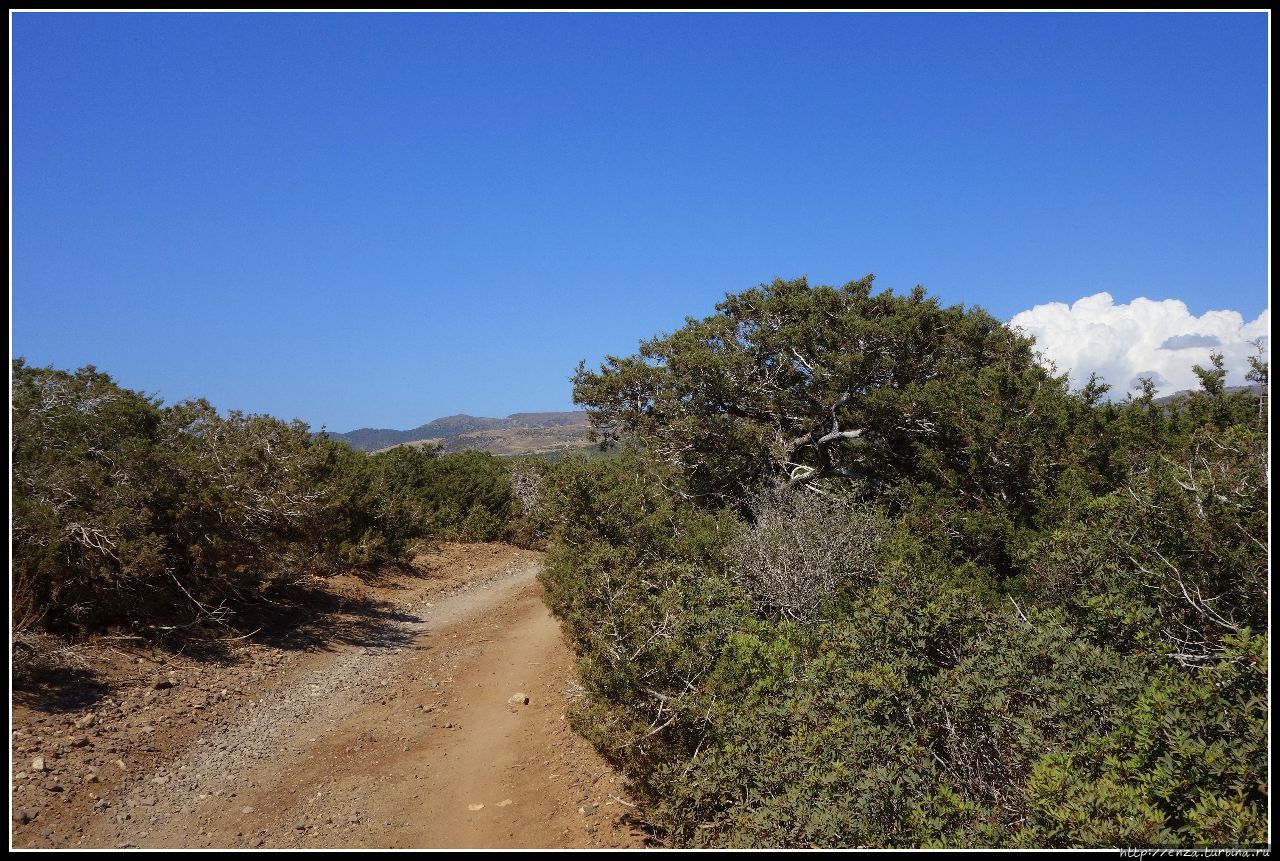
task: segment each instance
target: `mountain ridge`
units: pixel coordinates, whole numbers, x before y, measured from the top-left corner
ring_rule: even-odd
[[[580,437],[585,444],[586,413],[581,411],[566,412],[536,412],[514,413],[504,418],[473,416],[463,413],[437,418],[411,429],[361,428],[343,433],[328,433],[330,438],[344,441],[360,451],[377,451],[400,445],[440,440],[444,448],[457,449],[457,445],[449,445],[446,440],[477,432],[532,431],[563,429],[568,433],[571,428],[574,440]]]

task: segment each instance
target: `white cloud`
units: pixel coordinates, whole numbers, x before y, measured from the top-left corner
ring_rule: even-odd
[[[1181,300],[1153,301],[1142,297],[1118,306],[1110,294],[1104,292],[1082,298],[1071,305],[1051,303],[1036,306],[1013,317],[1009,324],[1036,338],[1038,351],[1061,372],[1067,372],[1074,388],[1088,380],[1090,372],[1096,372],[1113,387],[1109,394],[1120,399],[1137,384],[1137,376],[1152,376],[1163,395],[1199,386],[1191,367],[1195,364],[1208,365],[1210,352],[1223,352],[1230,385],[1244,384],[1249,365],[1246,358],[1256,352],[1249,341],[1261,339],[1269,351],[1270,308],[1247,324],[1240,313],[1228,310],[1210,311],[1196,318]]]

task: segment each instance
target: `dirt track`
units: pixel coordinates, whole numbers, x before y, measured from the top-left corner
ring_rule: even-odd
[[[375,589],[378,607],[392,608],[351,643],[292,656],[254,652],[268,684],[249,684],[202,721],[168,705],[225,693],[212,667],[170,673],[174,686],[158,691],[150,676],[137,708],[125,697],[118,720],[99,703],[97,728],[86,745],[73,724],[93,709],[41,715],[16,708],[15,722],[32,728],[15,734],[15,777],[14,810],[36,813],[31,822],[14,821],[13,845],[80,847],[637,847],[644,844],[640,832],[628,824],[624,784],[568,726],[562,715],[574,689],[573,665],[557,624],[540,600],[536,554],[491,547],[455,550],[450,564],[467,567],[462,586],[442,595],[437,580],[400,579]],[[139,744],[132,727],[171,751],[144,770],[117,776],[130,744]],[[31,753],[48,753],[47,771],[33,774]]]

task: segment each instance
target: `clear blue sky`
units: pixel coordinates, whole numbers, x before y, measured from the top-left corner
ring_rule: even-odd
[[[632,353],[638,340],[707,313],[724,294],[781,276],[838,284],[874,271],[880,285],[904,290],[920,282],[945,301],[982,305],[1005,320],[1033,305],[1109,290],[1117,300],[1181,298],[1194,314],[1229,307],[1251,319],[1268,305],[1267,29],[1264,14],[861,15],[18,14],[12,18],[12,353],[68,369],[93,363],[130,388],[305,421],[340,432],[359,426],[410,427],[440,415],[571,409],[569,377],[579,359]]]

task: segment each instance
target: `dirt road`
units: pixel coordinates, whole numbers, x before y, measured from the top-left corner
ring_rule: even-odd
[[[536,554],[504,548],[484,556],[456,554],[455,564],[469,566],[462,585],[443,595],[411,580],[383,584],[371,605],[390,610],[353,642],[288,658],[258,655],[267,684],[243,684],[241,700],[190,730],[186,711],[165,709],[193,690],[193,702],[222,694],[215,670],[190,665],[146,684],[138,706],[122,701],[122,728],[140,728],[148,739],[185,730],[190,737],[145,771],[132,771],[121,748],[134,737],[127,733],[69,737],[91,712],[98,728],[111,727],[111,707],[47,716],[29,732],[56,760],[103,748],[95,761],[62,769],[47,764],[42,774],[28,768],[15,779],[14,845],[105,847],[639,847],[644,837],[628,823],[624,784],[568,726],[563,711],[574,693],[574,668],[558,627],[540,599]],[[15,769],[34,762],[29,742],[15,758]],[[28,823],[20,821],[26,803],[41,803]],[[128,771],[111,785],[102,779],[115,771]]]

